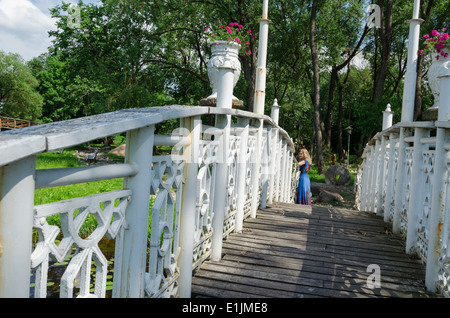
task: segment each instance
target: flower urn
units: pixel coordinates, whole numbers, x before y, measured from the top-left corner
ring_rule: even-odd
[[[231,65],[234,70],[233,87],[234,88],[240,76],[241,70],[241,65],[238,54],[241,46],[237,42],[219,41],[214,41],[210,43],[211,47],[211,57],[207,65],[208,78],[209,78],[212,94],[201,100],[200,104],[206,106],[215,106],[217,99],[218,75],[219,74],[218,67],[222,66],[225,60],[231,62]],[[233,107],[241,107],[244,103],[234,96],[233,97]]]
[[[433,61],[428,71],[428,81],[434,97],[434,105],[431,107],[435,108],[439,106],[440,93],[439,95],[440,88],[440,81],[439,77],[444,70],[446,69],[446,65],[450,63],[450,58],[446,58],[442,57],[439,53],[433,53]],[[439,59],[436,57],[440,57]]]

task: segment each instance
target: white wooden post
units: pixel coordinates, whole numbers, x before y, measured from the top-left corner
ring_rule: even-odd
[[[440,128],[438,124],[440,121],[447,125],[450,118],[450,73],[448,68],[447,72],[440,77],[440,102],[438,116],[436,139],[436,145],[434,169],[434,174],[431,203],[431,214],[429,217],[429,241],[426,271],[426,286],[428,291],[436,291],[438,278],[439,267],[438,260],[442,252],[442,248],[441,244],[443,228],[443,221],[445,213],[449,213],[450,207],[445,206],[446,196],[444,192],[444,186],[447,182],[447,189],[450,176],[448,174],[447,162],[448,160],[445,145],[450,143],[450,132],[449,128]]]
[[[398,165],[397,171],[395,197],[395,204],[393,220],[393,232],[396,234],[400,234],[401,226],[401,211],[405,185],[404,186],[405,178],[405,166],[406,145],[405,140],[406,128],[402,127],[400,129],[397,166]]]
[[[267,202],[268,204],[272,204],[273,200],[273,192],[274,170],[274,164],[275,166],[274,157],[275,149],[273,140],[276,133],[276,128],[272,127],[269,127],[268,130],[268,141],[267,139],[269,149],[268,156],[268,162],[267,191]]]
[[[289,145],[287,145],[287,151],[285,167],[285,186],[284,201],[282,202],[289,202],[289,198],[291,190],[290,182],[291,160],[291,153],[289,147]]]
[[[28,298],[30,287],[30,274],[32,245],[33,213],[35,181],[34,177],[36,157],[33,155],[0,167],[0,297],[17,298]]]
[[[376,201],[377,197],[377,191],[379,191],[378,178],[380,159],[380,142],[377,138],[375,143],[374,150],[374,154],[372,166],[373,167],[371,180],[372,182],[371,186],[370,207],[370,211],[375,212],[376,212],[376,207],[378,202]]]
[[[282,144],[282,140],[280,136],[278,130],[277,134],[276,143],[277,154],[276,159],[278,166],[277,172],[275,178],[275,201],[280,201],[280,184],[282,169],[281,160],[282,162],[282,148],[283,150]]]
[[[246,197],[245,187],[246,183],[247,156],[248,148],[249,124],[249,119],[245,118],[239,117],[238,122],[239,126],[244,128],[243,129],[240,134],[240,151],[238,161],[238,176],[237,193],[238,193],[236,205],[237,206],[235,226],[235,230],[234,231],[238,233],[242,231],[243,226],[244,208]]]
[[[132,198],[130,203],[127,208],[126,219],[128,227],[124,232],[123,236],[116,239],[116,254],[113,297],[128,298],[140,298],[144,297],[144,288],[148,229],[149,211],[149,203],[151,176],[152,153],[153,147],[154,125],[151,126],[127,132],[127,146],[126,150],[125,163],[131,163],[138,167],[139,171],[135,176],[124,178],[124,188],[132,190]]]
[[[276,177],[275,172],[276,171],[275,166],[278,165],[277,157],[278,151],[278,142],[277,144],[278,139],[279,129],[275,127],[271,128],[270,141],[270,159],[269,186],[268,203],[272,205],[273,201],[275,188]],[[271,117],[274,123],[278,125],[279,115],[279,106],[276,98],[271,108]]]
[[[271,108],[271,117],[274,122],[274,123],[278,125],[279,119],[279,106],[277,102],[277,99],[274,99],[274,102]]]
[[[221,260],[223,237],[224,220],[227,198],[227,183],[228,177],[227,173],[228,165],[229,141],[231,122],[231,115],[216,115],[216,127],[221,129],[225,132],[218,136],[219,146],[218,162],[216,168],[214,199],[213,231],[211,249],[211,260],[217,261]],[[219,67],[218,81],[217,108],[223,108],[232,109],[233,79],[233,69],[229,61],[226,58],[223,65]]]
[[[254,161],[252,172],[252,191],[251,212],[251,217],[256,218],[257,211],[259,204],[259,181],[261,177],[260,169],[261,165],[262,144],[263,134],[263,119],[255,119],[255,127],[257,130],[256,137],[256,141],[254,153],[254,158],[252,158]]]
[[[282,160],[280,163],[280,180],[281,182],[280,187],[281,185],[279,201],[284,203],[285,191],[285,185],[286,187],[285,179],[286,173],[287,153],[287,146],[286,142],[282,139]]]
[[[384,221],[388,223],[390,218],[393,213],[393,210],[391,204],[393,201],[394,192],[395,188],[395,173],[394,169],[395,165],[395,159],[394,161],[396,139],[398,136],[394,133],[390,133],[389,138],[389,155],[388,166],[387,177],[386,196],[384,206]]]
[[[256,75],[255,86],[255,91],[254,112],[260,114],[264,114],[265,91],[266,77],[267,46],[268,42],[268,34],[269,24],[270,20],[268,20],[268,0],[263,0],[263,6],[262,19],[259,20],[260,24],[259,37],[259,41],[258,54]]]
[[[293,189],[291,188],[293,175],[293,169],[294,157],[294,153],[292,152],[290,152],[289,160],[288,165],[288,177],[287,175],[288,192],[286,200],[286,202],[291,203],[291,196]]]
[[[385,185],[385,163],[386,141],[386,136],[382,135],[381,138],[380,146],[379,161],[379,168],[377,186],[378,187],[377,198],[376,214],[380,216],[383,216],[384,206],[383,196],[383,192]]]
[[[268,0],[263,0],[263,8],[262,19],[259,20],[260,24],[258,53],[257,66],[255,85],[255,95],[253,111],[258,114],[264,114],[266,74],[267,47],[268,41],[268,28],[269,24],[268,15]],[[261,147],[263,132],[263,119],[255,119],[255,125],[258,130],[256,136],[255,155],[252,176],[252,184],[251,218],[256,218],[256,212],[258,208],[259,196],[259,186],[261,159],[261,154],[262,150]]]
[[[423,209],[423,196],[422,194],[424,181],[422,177],[423,173],[422,168],[423,163],[422,160],[422,153],[429,147],[421,142],[421,139],[427,137],[428,129],[419,128],[415,128],[414,137],[414,141],[413,160],[411,174],[411,180],[410,195],[408,211],[407,215],[408,221],[406,244],[406,253],[410,254],[414,253],[417,239],[418,219],[418,211]]]
[[[180,234],[179,238],[180,246],[180,254],[178,260],[178,264],[180,269],[179,286],[178,294],[180,298],[191,298],[191,290],[193,259],[194,237],[196,210],[198,162],[199,154],[199,147],[200,135],[202,130],[200,117],[190,117],[185,119],[183,127],[189,130],[189,138],[191,142],[190,146],[184,148],[183,155],[186,161],[185,174],[185,183],[183,183],[180,216]]]
[[[383,121],[382,130],[385,130],[391,127],[392,125],[393,117],[393,113],[391,110],[391,106],[392,105],[388,104],[384,112],[383,110]]]
[[[262,188],[261,197],[260,208],[264,209],[266,208],[268,192],[269,175],[270,171],[269,169],[270,159],[270,154],[271,148],[270,150],[271,129],[267,127],[266,132],[266,138],[265,147],[263,147],[264,151],[262,155],[262,169],[261,174]]]
[[[366,199],[368,195],[368,187],[370,171],[370,149],[366,150],[363,156],[364,157],[362,165],[362,170],[363,170],[361,190],[360,199],[361,197],[360,209],[363,211],[367,211],[367,201]]]

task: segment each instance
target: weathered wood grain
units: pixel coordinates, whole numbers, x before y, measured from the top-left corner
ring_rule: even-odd
[[[399,297],[403,298],[420,297],[435,297],[436,295],[426,292],[424,286],[424,265],[416,258],[405,254],[403,239],[387,230],[391,227],[375,214],[342,209],[276,203],[271,206],[259,211],[256,219],[246,219],[242,233],[232,234],[223,244],[223,259],[218,262],[207,261],[194,275],[192,292],[193,297],[242,298],[261,297],[284,298],[323,297]],[[367,282],[372,272],[366,271],[371,263],[380,266],[381,288],[371,289]]]

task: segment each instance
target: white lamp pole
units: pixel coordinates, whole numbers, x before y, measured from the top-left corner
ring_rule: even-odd
[[[412,122],[414,115],[415,91],[416,91],[417,65],[419,43],[420,25],[424,20],[419,18],[420,0],[414,0],[413,18],[408,21],[410,24],[409,37],[408,49],[407,70],[405,76],[402,109],[401,122]]]
[[[254,112],[260,114],[264,114],[265,91],[266,77],[267,46],[268,42],[268,32],[270,19],[269,21],[268,16],[268,0],[263,0],[263,8],[262,19],[259,20],[260,24],[258,54],[257,65],[255,87]]]
[[[262,115],[264,114],[265,93],[266,73],[267,48],[268,38],[268,29],[269,25],[268,14],[268,0],[263,0],[263,6],[262,19],[259,20],[260,24],[258,54],[255,89],[255,94],[253,112]],[[263,120],[261,119],[255,123],[258,130],[256,137],[255,156],[255,160],[252,171],[253,181],[252,190],[251,217],[255,218],[258,207],[259,191],[260,171],[262,151],[263,129]]]

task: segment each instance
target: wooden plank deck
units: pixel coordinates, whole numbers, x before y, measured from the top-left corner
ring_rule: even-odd
[[[275,298],[358,297],[436,297],[436,295],[425,291],[424,285],[425,269],[421,261],[404,253],[404,240],[389,231],[390,225],[374,214],[342,209],[313,206],[309,207],[291,204],[276,203],[266,209],[258,211],[257,219],[247,219],[244,224],[244,232],[232,235],[223,243],[223,259],[218,262],[206,261],[193,277],[192,297],[237,298],[268,297]],[[366,270],[370,264],[376,264],[380,267],[381,288],[370,289],[366,281],[371,273]]]

